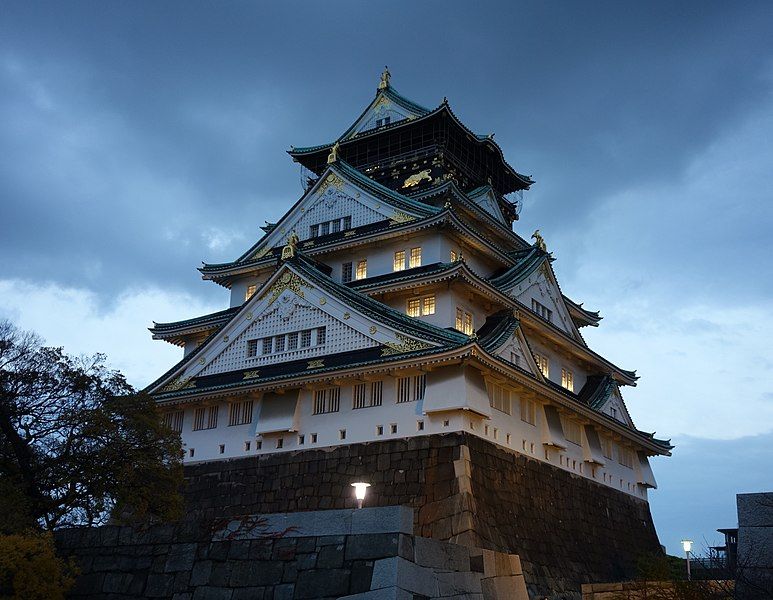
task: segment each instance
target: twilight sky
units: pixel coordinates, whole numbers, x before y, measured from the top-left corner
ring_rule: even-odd
[[[396,90],[432,109],[447,95],[456,114],[477,133],[494,133],[511,165],[536,179],[515,229],[527,238],[538,227],[558,260],[554,264],[565,293],[605,316],[600,328],[582,330],[591,346],[624,368],[639,369],[639,386],[623,390],[637,427],[674,440],[674,457],[652,460],[660,486],[650,497],[661,541],[677,554],[681,537],[691,537],[702,547],[719,539],[714,529],[735,525],[735,493],[773,490],[773,233],[773,5],[769,2],[389,2],[278,2],[273,5],[242,2],[5,2],[0,7],[0,314],[73,353],[103,352],[137,387],[147,384],[179,358],[179,349],[150,339],[150,322],[177,320],[226,307],[227,291],[197,277],[199,263],[233,260],[257,239],[264,220],[275,221],[302,193],[298,167],[285,155],[286,148],[328,142],[342,133],[372,98],[384,63],[389,65]]]

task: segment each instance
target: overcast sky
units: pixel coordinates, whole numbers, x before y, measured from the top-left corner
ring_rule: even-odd
[[[299,170],[284,150],[335,140],[371,101],[383,66],[388,63],[396,90],[432,109],[446,96],[457,115],[476,133],[494,133],[511,165],[535,179],[516,230],[527,238],[538,227],[558,260],[554,265],[566,294],[605,316],[599,329],[582,331],[593,348],[642,376],[638,386],[623,392],[638,427],[675,441],[674,457],[652,460],[661,487],[650,498],[661,541],[677,554],[681,537],[716,543],[715,529],[736,524],[734,493],[773,489],[773,264],[773,2],[388,2],[263,3],[231,2],[5,2],[0,11],[0,314],[74,353],[102,352],[138,386],[147,384],[179,358],[179,349],[150,339],[150,322],[182,319],[227,307],[228,292],[198,277],[199,263],[233,260],[255,241],[265,220],[274,221],[302,194]]]

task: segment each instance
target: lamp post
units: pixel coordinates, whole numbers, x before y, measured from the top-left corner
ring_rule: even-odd
[[[354,487],[355,495],[358,505],[358,509],[362,508],[366,493],[367,488],[370,487],[371,483],[361,482],[356,482],[351,484],[352,487]]]
[[[693,542],[694,541],[685,539],[681,541],[681,543],[686,554],[687,574],[687,578],[689,582],[691,579],[691,574],[690,555]]]

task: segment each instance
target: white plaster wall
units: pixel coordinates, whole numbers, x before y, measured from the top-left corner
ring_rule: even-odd
[[[313,415],[313,390],[302,389],[297,400],[300,404],[298,431],[266,435],[261,438],[262,448],[258,449],[254,434],[259,407],[257,397],[253,409],[253,424],[228,427],[228,401],[219,402],[218,428],[192,432],[193,406],[186,407],[182,436],[186,449],[185,462],[197,462],[303,449],[461,431],[466,431],[513,451],[550,464],[599,483],[643,499],[647,499],[647,489],[637,484],[636,464],[633,469],[621,465],[615,457],[602,466],[585,463],[582,446],[566,441],[566,450],[543,446],[541,432],[545,425],[543,411],[537,409],[535,426],[520,419],[520,396],[512,394],[511,415],[493,408],[489,420],[468,411],[452,411],[430,415],[423,415],[423,401],[396,403],[396,379],[388,376],[383,381],[383,406],[352,409],[353,380],[341,386],[340,412]],[[280,436],[284,442],[281,451],[275,447]],[[346,440],[339,439],[342,428],[346,430]],[[383,435],[377,435],[376,428],[383,425]],[[397,433],[391,433],[391,424],[397,424]],[[251,441],[250,451],[245,450],[245,441]],[[190,458],[187,451],[195,448],[195,456]],[[312,434],[317,434],[317,443],[312,443]],[[423,422],[424,430],[419,430],[417,422]],[[223,455],[219,450],[220,443],[225,445]],[[304,444],[299,443],[299,435],[304,436]],[[599,435],[613,436],[610,431]]]
[[[573,372],[574,379],[574,392],[579,393],[587,379],[588,373],[574,361],[565,355],[547,347],[540,343],[533,341],[530,337],[529,342],[532,349],[535,353],[545,356],[549,359],[549,379],[561,386],[561,369],[565,368]]]
[[[256,285],[256,290],[260,288],[262,284],[266,281],[269,275],[274,273],[268,273],[260,277],[247,276],[234,280],[231,287],[230,294],[230,307],[240,306],[245,302],[247,289],[251,285]]]

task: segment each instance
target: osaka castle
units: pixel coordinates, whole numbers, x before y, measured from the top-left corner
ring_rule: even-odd
[[[649,458],[670,453],[670,444],[636,428],[620,390],[636,385],[637,375],[591,349],[581,334],[582,327],[597,327],[602,317],[562,291],[553,269],[555,258],[540,233],[518,231],[520,198],[535,182],[509,165],[492,135],[479,135],[464,126],[445,99],[432,110],[399,95],[384,72],[373,99],[338,139],[312,147],[290,147],[289,156],[301,166],[306,189],[276,223],[266,223],[259,239],[232,262],[202,265],[201,276],[230,292],[230,305],[221,311],[169,323],[154,323],[152,337],[181,347],[183,358],[148,387],[169,425],[183,436],[187,474],[206,473],[224,483],[235,466],[304,464],[314,456],[336,457],[337,465],[325,466],[344,487],[349,479],[370,481],[373,503],[400,502],[414,505],[429,524],[430,482],[427,460],[438,466],[445,455],[438,448],[451,446],[448,463],[477,459],[457,450],[460,445],[478,448],[473,454],[489,453],[507,467],[485,467],[491,481],[503,481],[520,465],[534,473],[533,494],[564,503],[562,492],[582,486],[588,506],[603,500],[630,511],[621,520],[652,529],[646,502],[648,490],[656,486]],[[262,503],[260,492],[234,502],[277,511],[325,507],[319,496],[328,495],[330,507],[349,506],[351,490],[322,491],[323,475],[312,484],[285,491],[288,505]],[[412,459],[399,469],[368,467],[364,457],[396,451]],[[519,546],[496,537],[505,525],[470,525],[478,544]],[[491,486],[479,484],[472,466],[473,494],[482,503]],[[459,533],[437,526],[432,535],[459,539]],[[550,493],[537,489],[548,478],[558,491]],[[467,493],[464,482],[457,482],[450,493]],[[615,542],[610,552],[624,552],[625,541]],[[409,486],[415,471],[422,473],[413,492]],[[509,502],[509,492],[485,505]],[[560,514],[542,528],[549,534]],[[620,529],[621,519],[607,527]]]

